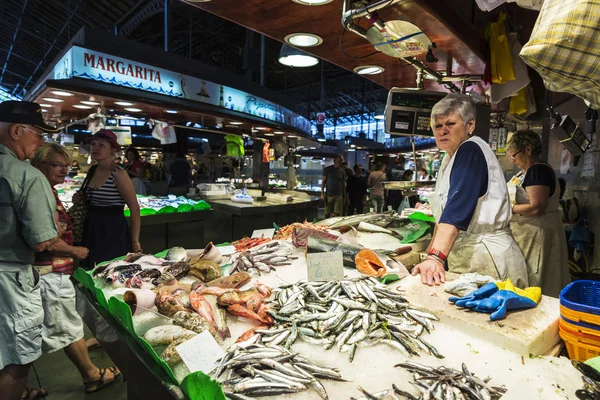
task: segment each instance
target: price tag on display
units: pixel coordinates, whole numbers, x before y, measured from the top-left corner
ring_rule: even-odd
[[[191,372],[201,371],[207,374],[211,372],[217,365],[217,361],[226,353],[215,340],[209,331],[205,331],[176,347],[176,349],[185,364]]]
[[[336,281],[344,278],[343,261],[343,257],[342,252],[338,251],[333,252],[311,253],[307,254],[306,257],[308,273],[308,281]]]
[[[263,236],[266,238],[272,239],[276,230],[273,228],[268,228],[270,229],[266,229],[254,230],[252,234],[251,238],[259,238]]]
[[[236,253],[236,250],[234,246],[232,245],[228,245],[224,246],[218,246],[216,247],[220,252],[223,255],[230,255]]]

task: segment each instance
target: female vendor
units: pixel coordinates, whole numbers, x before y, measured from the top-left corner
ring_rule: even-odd
[[[541,287],[544,295],[558,297],[562,288],[570,282],[566,238],[559,210],[560,186],[553,170],[547,163],[541,162],[540,157],[542,145],[539,135],[529,129],[515,132],[508,143],[507,152],[513,163],[522,170],[509,181],[508,185],[511,195],[513,215],[510,225],[511,230],[515,239],[522,251],[526,260],[529,285]]]
[[[485,141],[473,135],[476,115],[475,105],[469,96],[461,94],[449,94],[432,108],[431,124],[438,147],[447,153],[442,161],[434,193],[428,199],[437,224],[428,251],[427,259],[413,268],[412,275],[420,274],[423,284],[438,285],[445,281],[445,263],[450,272],[462,274],[472,272],[490,276],[499,280],[510,278],[515,285],[523,288],[528,286],[527,272],[524,257],[509,229],[509,223],[512,216],[510,200],[503,172],[495,155]]]

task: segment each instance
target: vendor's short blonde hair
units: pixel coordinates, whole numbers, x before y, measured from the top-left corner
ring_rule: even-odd
[[[507,148],[514,148],[517,150],[521,151],[525,150],[527,146],[530,146],[531,148],[532,155],[540,155],[542,151],[542,142],[540,136],[535,132],[531,130],[517,130],[511,137],[507,144]]]
[[[67,161],[67,163],[71,163],[71,158],[69,153],[67,149],[63,146],[59,144],[55,143],[46,143],[40,148],[37,151],[31,161],[31,164],[36,167],[40,167],[40,164],[45,163],[49,159],[52,154],[57,154],[64,157]]]
[[[456,93],[450,93],[445,97],[434,105],[431,112],[431,118],[430,120],[431,128],[434,129],[436,122],[436,118],[439,116],[448,116],[451,114],[456,114],[460,116],[465,126],[472,120],[476,120],[476,107],[472,98],[466,94]]]

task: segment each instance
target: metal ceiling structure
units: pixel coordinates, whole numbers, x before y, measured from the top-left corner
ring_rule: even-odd
[[[360,114],[373,114],[378,104],[385,101],[387,90],[371,81],[327,62],[308,69],[285,67],[278,62],[280,42],[270,38],[266,38],[241,26],[182,2],[173,0],[4,0],[0,3],[0,85],[13,95],[24,96],[83,25],[98,28],[149,45],[220,68],[259,82],[261,78],[261,39],[265,50],[264,86],[283,94],[298,104],[298,111],[314,120],[317,112],[325,112],[328,124],[335,125],[360,121]]]

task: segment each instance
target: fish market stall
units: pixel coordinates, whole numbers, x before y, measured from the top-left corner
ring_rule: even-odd
[[[281,190],[276,193],[277,197],[270,197],[269,193],[265,193],[266,199],[262,201],[257,200],[261,195],[261,190],[248,190],[248,194],[254,199],[247,203],[234,201],[230,198],[224,199],[212,199],[210,203],[214,212],[214,218],[216,231],[212,232],[213,236],[210,239],[216,242],[227,242],[247,236],[251,236],[252,232],[257,229],[273,228],[273,224],[283,226],[294,222],[311,221],[316,219],[320,199],[301,192],[285,190]],[[284,201],[282,196],[286,196],[288,201]]]
[[[202,250],[174,248],[155,255],[131,255],[98,267],[91,274],[78,270],[75,277],[86,287],[87,299],[99,309],[108,308],[102,316],[125,329],[139,347],[118,350],[125,353],[147,352],[159,370],[148,385],[165,382],[179,388],[191,399],[224,399],[221,390],[231,399],[281,395],[291,399],[318,399],[379,398],[384,391],[389,399],[428,398],[427,392],[440,398],[517,399],[570,399],[582,385],[580,375],[567,358],[550,357],[559,341],[557,327],[559,312],[558,299],[543,297],[537,307],[509,314],[505,320],[490,322],[488,314],[467,312],[449,303],[443,287],[422,287],[419,277],[410,277],[405,267],[393,261],[402,240],[398,231],[412,222],[393,213],[357,216],[352,219],[327,220],[327,224],[296,223],[280,228],[274,239],[240,240],[222,247],[209,244]],[[129,381],[127,366],[121,368],[119,355],[113,358]],[[334,269],[329,257],[341,255]],[[200,360],[210,360],[209,367],[199,368]],[[320,282],[313,279],[321,273],[329,278]]]

